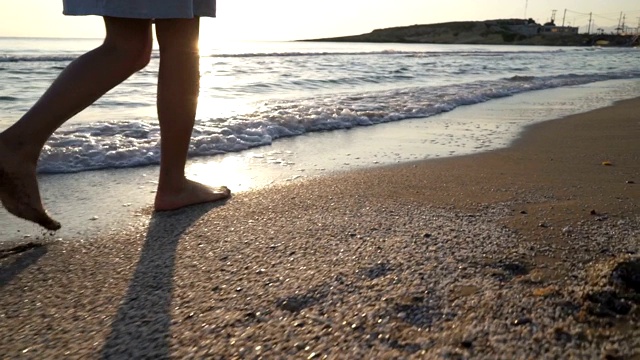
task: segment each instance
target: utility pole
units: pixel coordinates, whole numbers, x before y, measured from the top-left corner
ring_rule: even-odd
[[[590,35],[590,31],[592,22],[592,14],[590,11],[589,17],[590,15],[589,20],[588,30],[587,34]]]
[[[626,15],[627,14],[623,15],[622,21],[622,25],[621,27],[623,34],[626,32],[625,29],[626,26],[625,25]]]
[[[528,0],[525,0],[525,4],[524,17],[525,21],[527,18],[527,14],[528,4]]]
[[[552,10],[552,15],[550,21],[555,27],[555,18],[557,10]]]
[[[565,9],[564,12],[562,26],[563,28],[565,25],[565,21],[567,9]]]
[[[619,34],[620,34],[621,29],[621,25],[623,12],[621,12],[620,15],[618,25],[616,29],[618,35]]]

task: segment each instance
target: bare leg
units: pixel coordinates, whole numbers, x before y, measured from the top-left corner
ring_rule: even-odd
[[[36,175],[36,165],[43,146],[52,133],[67,120],[90,105],[108,91],[148,64],[152,44],[150,20],[105,18],[107,34],[104,43],[99,47],[74,60],[58,77],[35,105],[15,124],[0,134],[0,199],[4,207],[14,215],[37,223],[48,229],[57,230],[61,225],[47,215],[42,205]]]
[[[195,204],[221,200],[230,197],[230,191],[225,187],[214,189],[187,179],[184,171],[195,118],[199,88],[199,61],[198,44],[199,18],[193,19],[180,19],[156,20],[156,32],[160,48],[160,66],[158,84],[157,106],[161,132],[161,163],[159,183],[154,206],[156,211],[171,210]]]

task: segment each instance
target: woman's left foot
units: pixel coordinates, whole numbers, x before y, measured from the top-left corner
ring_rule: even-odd
[[[0,143],[0,201],[5,208],[12,214],[23,219],[34,222],[49,230],[57,230],[61,227],[60,223],[54,220],[47,214],[42,204],[36,174],[36,166],[28,161],[21,159],[13,153],[7,147]]]

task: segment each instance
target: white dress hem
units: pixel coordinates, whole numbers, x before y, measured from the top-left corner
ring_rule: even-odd
[[[179,18],[212,17],[216,16],[216,0],[101,0],[63,0],[63,14],[71,16],[85,16],[89,15],[144,19],[166,19]]]

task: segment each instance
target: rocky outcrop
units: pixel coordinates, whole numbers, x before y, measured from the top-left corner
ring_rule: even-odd
[[[367,34],[330,38],[303,40],[308,41],[352,42],[409,43],[460,44],[492,44],[499,45],[503,44],[526,45],[571,46],[591,45],[593,35],[570,33],[560,33],[542,34],[538,29],[542,29],[542,25],[537,24],[532,20],[510,19],[503,19],[499,20],[452,22],[377,29]]]

